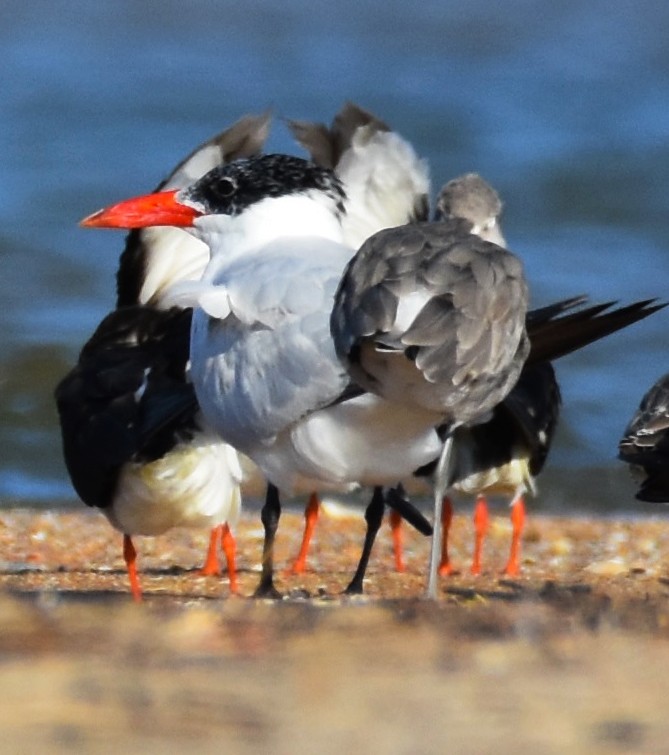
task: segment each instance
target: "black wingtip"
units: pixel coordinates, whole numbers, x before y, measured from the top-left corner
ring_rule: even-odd
[[[611,309],[617,302],[607,302],[551,319],[534,322],[528,317],[528,332],[531,343],[531,350],[528,359],[528,364],[557,359],[624,328],[649,316],[668,306],[669,302],[659,302],[657,298],[637,301],[622,307]]]

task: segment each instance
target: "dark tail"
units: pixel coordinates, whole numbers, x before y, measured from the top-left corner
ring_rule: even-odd
[[[559,315],[583,304],[587,303],[589,296],[584,294],[559,301],[550,305],[528,311],[526,317],[526,325],[528,329],[535,327],[555,319]]]
[[[556,359],[570,353],[647,317],[657,311],[666,307],[668,303],[655,304],[656,299],[642,300],[626,306],[611,310],[616,302],[609,302],[593,306],[562,316],[556,316],[563,312],[568,311],[583,302],[582,296],[528,313],[526,321],[531,347],[527,365]]]

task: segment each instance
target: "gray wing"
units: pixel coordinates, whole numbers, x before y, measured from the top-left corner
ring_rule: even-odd
[[[619,444],[619,459],[643,471],[639,480],[640,486],[636,496],[640,500],[652,502],[669,502],[669,374],[665,374],[644,396],[638,409],[627,427]]]
[[[351,147],[353,136],[358,129],[363,126],[370,126],[376,131],[391,131],[385,123],[369,112],[349,101],[345,103],[329,127],[322,123],[294,120],[289,120],[288,124],[296,140],[309,154],[312,161],[319,165],[335,170],[343,154]]]
[[[468,233],[466,224],[457,221],[411,225],[380,232],[369,239],[351,261],[337,291],[331,324],[337,353],[348,366],[354,378],[365,387],[390,399],[411,401],[444,414],[448,421],[468,421],[501,401],[517,379],[528,349],[524,323],[527,304],[527,289],[520,261],[511,253]]]
[[[638,409],[635,413],[625,431],[620,443],[620,456],[625,460],[631,460],[637,457],[652,453],[662,442],[666,443],[667,458],[669,461],[669,373],[658,380],[644,396]]]
[[[267,258],[261,262],[241,260],[227,268],[224,280],[218,280],[217,285],[224,287],[231,303],[232,313],[223,320],[208,317],[202,311],[196,311],[192,338],[193,378],[205,414],[218,416],[221,423],[215,428],[227,442],[242,450],[270,441],[278,433],[310,412],[332,403],[346,388],[351,379],[336,356],[329,329],[329,319],[335,289],[350,253],[345,247],[333,244],[330,249],[320,246],[318,265],[298,250],[278,261],[275,249],[269,249]],[[198,389],[213,380],[218,381],[215,389],[202,392]],[[216,395],[216,407],[204,406]]]
[[[238,159],[251,157],[260,153],[269,134],[271,115],[269,111],[258,115],[250,114],[242,117],[230,127],[199,146],[179,164],[159,186],[156,190],[179,189],[188,186],[215,167]]]

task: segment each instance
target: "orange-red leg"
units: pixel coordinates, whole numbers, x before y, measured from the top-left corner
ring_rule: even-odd
[[[453,573],[454,568],[449,556],[448,549],[448,541],[453,515],[453,505],[449,497],[445,496],[443,500],[442,505],[442,532],[441,559],[439,567],[439,576],[447,576]]]
[[[230,589],[231,593],[235,594],[238,590],[236,563],[236,541],[227,523],[221,526],[221,546],[225,555],[227,565]]]
[[[503,573],[509,576],[516,576],[521,572],[520,563],[521,537],[525,522],[525,506],[523,496],[520,496],[512,502],[510,515],[512,524],[512,538],[509,559],[503,571]]]
[[[210,538],[206,560],[202,568],[200,569],[199,574],[203,576],[221,576],[221,571],[218,556],[218,550],[219,538],[221,537],[223,525],[219,525],[211,529]]]
[[[474,551],[471,568],[471,573],[478,576],[482,571],[481,562],[483,545],[488,528],[489,519],[487,502],[484,496],[480,495],[476,500],[473,521],[474,519],[475,541]]]
[[[396,572],[403,573],[406,569],[406,565],[404,559],[403,547],[404,543],[402,523],[402,516],[396,511],[391,509],[389,516],[389,522],[391,529],[395,566]]]
[[[131,539],[130,535],[124,534],[123,539],[123,553],[129,578],[132,595],[135,602],[142,602],[142,592],[138,577],[136,559],[137,561],[137,554]]]
[[[300,574],[304,572],[306,568],[306,561],[310,544],[319,515],[320,501],[317,493],[312,493],[305,509],[305,526],[300,550],[291,570],[293,574]]]

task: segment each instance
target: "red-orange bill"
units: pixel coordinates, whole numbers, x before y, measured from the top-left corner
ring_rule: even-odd
[[[146,195],[126,200],[98,211],[80,221],[81,227],[94,228],[117,228],[130,229],[154,226],[170,226],[185,227],[192,226],[194,219],[203,214],[199,211],[176,201],[177,190]]]

